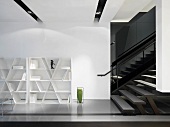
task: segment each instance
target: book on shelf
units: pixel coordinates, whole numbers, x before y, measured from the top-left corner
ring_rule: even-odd
[[[30,65],[30,69],[37,69],[38,67],[38,60],[31,60]]]
[[[13,66],[12,69],[24,69],[24,66]]]

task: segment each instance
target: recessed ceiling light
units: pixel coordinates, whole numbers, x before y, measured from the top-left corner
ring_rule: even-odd
[[[94,16],[94,20],[95,22],[97,18],[98,23],[99,21],[101,16],[104,9],[105,5],[107,1],[108,0],[98,0],[98,4],[96,9],[95,18]]]
[[[27,13],[32,14],[32,12],[31,11],[27,11]]]
[[[97,15],[101,14],[101,12],[96,12]]]
[[[13,0],[23,9],[33,18],[37,21],[40,22],[42,22],[40,18],[26,5],[22,0]]]

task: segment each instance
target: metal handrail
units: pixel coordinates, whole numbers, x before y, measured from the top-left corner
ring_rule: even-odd
[[[112,63],[111,67],[113,67],[119,63],[119,62],[124,61],[124,60],[129,58],[131,56],[132,57],[134,57],[130,55],[134,55],[133,54],[135,55],[137,52],[141,52],[145,50],[145,47],[147,47],[152,44],[155,43],[156,33],[157,32],[154,32],[148,36],[138,43],[128,50],[123,53],[118,59],[113,62]],[[105,76],[112,72],[112,71],[116,69],[116,68],[112,69],[111,70],[104,74],[99,74],[96,76]]]
[[[136,44],[131,47],[127,50],[119,55],[118,57],[120,57],[125,54],[125,53],[129,51],[133,48],[140,44],[145,40],[149,38],[147,37],[149,37],[156,34],[155,30],[154,32],[149,35],[140,41]]]

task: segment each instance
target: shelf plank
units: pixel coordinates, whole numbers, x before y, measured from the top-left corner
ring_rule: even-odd
[[[23,68],[25,69],[11,69],[11,71],[20,70],[21,71],[25,71],[27,69]]]
[[[54,91],[57,93],[71,93],[71,91]]]
[[[30,93],[45,93],[47,91],[30,91]]]
[[[32,81],[38,82],[41,81],[39,82],[44,81],[51,81],[49,80],[29,80]]]
[[[9,80],[9,82],[14,81],[15,82],[16,81],[21,82],[19,81],[24,82],[27,80],[11,80],[7,79],[6,81],[8,82]]]
[[[26,93],[28,91],[12,91],[15,93]]]

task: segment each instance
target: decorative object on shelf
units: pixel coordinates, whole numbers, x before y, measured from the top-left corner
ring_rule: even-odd
[[[77,102],[79,103],[83,103],[83,99],[84,89],[83,87],[77,87]]]
[[[53,65],[55,65],[54,60],[51,60],[51,69],[54,69]]]
[[[38,67],[38,60],[31,60],[30,65],[30,69],[37,69]]]

